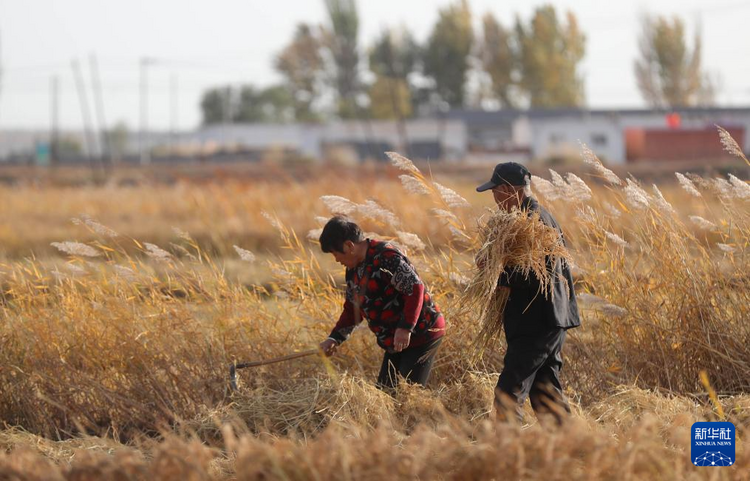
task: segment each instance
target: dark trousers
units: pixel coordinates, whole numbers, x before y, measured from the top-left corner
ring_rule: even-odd
[[[425,386],[430,374],[435,356],[440,344],[442,341],[442,337],[422,345],[414,347],[410,347],[398,353],[385,352],[377,382],[377,386],[382,389],[393,389],[398,383],[399,376],[404,378],[409,382]]]
[[[522,337],[510,340],[505,357],[505,363],[496,387],[495,405],[499,419],[507,419],[515,413],[519,421],[523,420],[523,404],[528,396],[535,414],[551,414],[559,425],[570,412],[570,408],[563,392],[559,377],[562,364],[561,350],[566,336],[565,329],[556,328],[532,337]]]

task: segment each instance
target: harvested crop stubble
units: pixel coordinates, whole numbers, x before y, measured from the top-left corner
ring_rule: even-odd
[[[386,393],[372,385],[364,379],[344,374],[340,376],[322,379],[318,378],[296,379],[259,386],[254,389],[236,394],[230,407],[231,416],[238,416],[253,432],[292,433],[301,433],[308,434],[318,432],[332,422],[350,423],[354,425],[375,426],[393,412],[393,399]]]
[[[519,275],[526,279],[533,274],[539,281],[540,295],[551,296],[554,271],[553,266],[562,261],[570,261],[570,256],[558,231],[554,228],[543,224],[537,212],[530,215],[524,210],[515,209],[510,212],[499,211],[492,213],[485,225],[480,228],[479,239],[481,245],[475,257],[476,265],[472,279],[462,295],[461,305],[468,309],[479,319],[480,331],[474,342],[475,361],[481,357],[486,348],[497,343],[503,324],[503,311],[508,299],[509,289],[498,285],[498,279],[504,271],[509,275]]]
[[[230,425],[239,431],[257,434],[313,436],[322,432],[331,425],[367,427],[372,428],[382,425],[398,426],[407,432],[421,423],[436,427],[458,415],[475,421],[489,415],[496,376],[478,372],[468,372],[454,382],[442,384],[437,392],[403,382],[392,395],[378,388],[368,380],[348,373],[322,378],[298,378],[263,382],[253,388],[234,393],[229,404],[206,412],[184,425],[189,431],[198,434],[201,439],[217,440],[221,438],[221,426]]]

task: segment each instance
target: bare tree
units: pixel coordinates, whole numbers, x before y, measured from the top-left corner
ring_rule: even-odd
[[[642,32],[639,42],[640,58],[635,61],[634,68],[639,90],[647,104],[654,108],[691,106],[713,104],[715,96],[715,84],[702,68],[702,41],[700,32],[696,33],[692,50],[689,49],[685,37],[685,24],[678,16],[673,18],[644,16],[642,20]]]

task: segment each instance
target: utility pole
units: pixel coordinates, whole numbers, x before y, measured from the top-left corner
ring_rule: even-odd
[[[51,77],[50,87],[51,101],[50,144],[49,148],[50,164],[55,167],[59,162],[58,140],[59,134],[59,77],[55,75]]]
[[[233,103],[232,86],[227,84],[224,108],[224,118],[221,126],[222,134],[222,138],[219,144],[221,150],[228,144],[228,140],[230,137],[230,125],[233,121]],[[238,97],[241,96],[241,86],[238,90]],[[237,102],[239,103],[239,97]]]
[[[173,72],[170,77],[170,155],[174,157],[175,156],[176,142],[176,135],[178,127],[178,79],[177,74]]]
[[[86,97],[85,87],[78,60],[72,60],[72,66],[79,99],[80,106],[84,124],[84,136],[89,159],[92,169],[92,173],[96,178],[96,169],[95,158],[97,149],[95,140],[92,136],[91,131],[91,117]]]
[[[140,118],[139,145],[140,165],[146,165],[150,164],[150,148],[148,144],[148,90],[147,67],[153,63],[153,59],[143,56],[140,60]]]
[[[109,138],[109,133],[107,129],[101,85],[98,62],[96,56],[92,53],[89,58],[90,66],[90,71],[92,78],[92,88],[94,95],[96,109],[95,110],[100,133],[98,138],[102,144],[102,156],[106,161],[106,165],[111,166],[112,162],[111,149]]]
[[[226,126],[233,122],[233,94],[231,85],[227,85],[226,90],[225,102],[224,107],[224,117],[223,122]],[[240,96],[241,94],[241,86],[237,95]]]

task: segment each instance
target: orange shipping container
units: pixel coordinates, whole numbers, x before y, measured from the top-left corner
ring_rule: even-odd
[[[625,133],[626,151],[627,162],[685,160],[716,159],[730,158],[731,154],[724,151],[715,128],[707,128],[703,129],[626,129]],[[745,139],[745,130],[740,126],[726,129],[739,145],[744,145]]]

